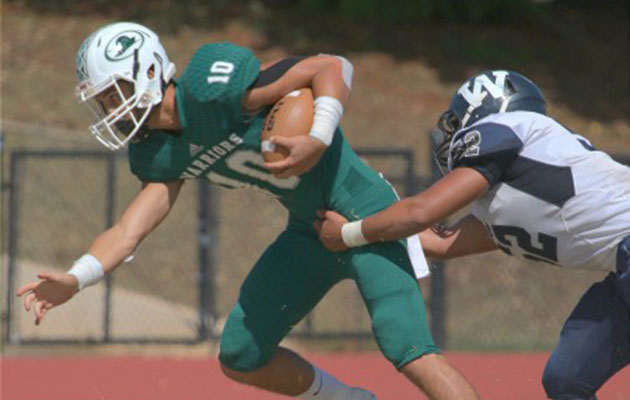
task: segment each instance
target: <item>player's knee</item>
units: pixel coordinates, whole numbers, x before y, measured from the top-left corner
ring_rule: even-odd
[[[428,332],[423,332],[418,326],[414,326],[415,321],[405,318],[402,314],[388,313],[383,315],[373,314],[372,325],[373,331],[381,350],[386,358],[399,370],[412,361],[426,354],[437,353],[438,349],[433,343]]]
[[[229,375],[229,371],[246,372],[251,372],[265,365],[270,359],[273,354],[275,346],[266,345],[261,340],[256,340],[254,335],[245,325],[242,316],[237,312],[233,311],[228,318],[222,335],[220,347],[219,359],[225,374],[232,379],[234,374]]]
[[[575,400],[582,399],[586,400],[595,399],[595,391],[581,380],[578,376],[578,372],[574,366],[567,365],[556,358],[552,356],[545,368],[542,379],[542,383],[548,398],[555,400]]]
[[[224,340],[222,340],[220,348],[219,359],[224,372],[228,377],[232,377],[229,373],[229,371],[247,372],[255,369],[252,359],[257,359],[256,355],[252,354],[255,350],[251,348],[245,343],[241,344],[233,343],[229,345],[224,345]]]
[[[254,341],[240,340],[237,338],[231,338],[224,333],[222,338],[220,347],[219,360],[222,366],[230,370],[241,372],[251,372],[265,365],[271,359],[272,351],[264,351]]]

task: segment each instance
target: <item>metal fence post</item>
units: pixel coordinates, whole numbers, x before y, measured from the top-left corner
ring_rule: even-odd
[[[6,343],[13,343],[11,334],[12,330],[12,320],[15,285],[16,257],[17,253],[18,237],[17,233],[19,202],[18,196],[19,180],[18,162],[21,158],[19,153],[12,151],[10,162],[10,183],[11,187],[9,197],[9,224],[8,231],[9,235],[8,242],[8,265],[7,288],[7,316],[6,314],[5,339]]]
[[[216,278],[214,250],[216,247],[216,226],[218,222],[216,215],[217,204],[213,204],[214,195],[217,193],[211,189],[211,185],[205,180],[200,180],[198,186],[199,193],[198,228],[198,246],[199,268],[198,273],[199,295],[199,319],[198,338],[201,340],[211,337],[213,333],[208,323],[208,317],[213,321],[217,320],[216,309],[214,283]]]
[[[437,346],[444,349],[447,345],[445,325],[447,309],[445,300],[447,288],[445,272],[446,263],[442,261],[434,261],[431,276],[430,312],[432,336]],[[429,185],[441,178],[441,174],[432,156],[430,156],[430,164],[431,177]],[[432,142],[431,154],[435,150]]]
[[[114,221],[114,202],[115,196],[116,166],[116,157],[114,153],[107,156],[107,179],[106,183],[107,185],[106,218],[105,224],[107,229],[113,225]],[[110,335],[111,327],[111,300],[112,274],[107,274],[105,280],[104,308],[103,331],[103,338],[104,342],[109,342],[111,339]]]

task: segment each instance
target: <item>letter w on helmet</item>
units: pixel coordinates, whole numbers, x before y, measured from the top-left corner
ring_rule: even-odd
[[[452,138],[457,131],[473,124],[488,115],[512,111],[528,111],[546,114],[546,102],[541,91],[531,80],[516,72],[503,70],[496,70],[483,72],[467,80],[457,91],[453,97],[448,110],[441,115],[437,124],[437,128],[432,134],[432,139],[434,146],[434,157],[442,173],[446,173],[448,169],[448,162]]]

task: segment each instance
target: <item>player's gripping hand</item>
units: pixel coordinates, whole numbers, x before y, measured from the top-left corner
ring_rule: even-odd
[[[289,151],[289,155],[282,160],[270,163],[265,163],[265,167],[277,178],[285,179],[294,176],[298,176],[307,172],[315,166],[325,151],[327,147],[324,143],[308,135],[291,137],[274,136],[269,139],[272,144],[283,146]]]
[[[65,273],[52,273],[40,273],[36,276],[41,280],[26,284],[17,290],[16,295],[20,297],[25,295],[23,302],[25,310],[29,311],[33,308],[35,315],[35,324],[39,325],[47,312],[54,307],[63,304],[75,295],[79,291],[77,279],[75,276]]]
[[[320,211],[322,210],[316,212],[319,219],[314,222],[314,227],[318,234],[320,240],[327,249],[331,251],[336,252],[348,250],[348,248],[345,244],[342,237],[342,226],[349,221],[341,215],[333,211]]]

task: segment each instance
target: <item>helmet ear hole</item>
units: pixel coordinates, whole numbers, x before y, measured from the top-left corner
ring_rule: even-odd
[[[153,79],[155,76],[155,64],[153,64],[148,68],[147,73],[147,78],[149,79]]]

